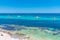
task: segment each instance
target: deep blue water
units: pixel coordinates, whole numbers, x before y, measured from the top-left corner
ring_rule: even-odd
[[[4,15],[8,16],[6,15],[14,16],[14,17],[19,15],[22,16],[26,16],[28,17],[26,17],[22,19],[23,18],[19,19],[21,18],[15,19],[16,18],[12,19],[14,18],[11,19],[7,18],[5,19],[0,17],[0,24],[16,24],[14,25],[18,24],[16,25],[22,25],[30,27],[36,26],[34,27],[50,27],[60,29],[60,14],[58,13],[24,13],[18,14],[20,13],[14,13],[16,14],[13,13],[9,14],[11,13],[6,14],[8,13],[2,13],[4,14],[0,14],[0,16],[6,16]],[[36,20],[34,19],[33,21],[33,18],[29,17],[29,16],[36,17],[34,16],[39,16],[40,18]],[[55,16],[55,20],[54,18]]]

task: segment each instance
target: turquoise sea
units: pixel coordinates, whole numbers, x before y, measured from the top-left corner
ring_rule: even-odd
[[[0,24],[10,24],[21,25],[31,27],[46,27],[51,28],[60,29],[60,14],[58,13],[0,13]],[[13,29],[11,27],[7,27],[7,29]]]

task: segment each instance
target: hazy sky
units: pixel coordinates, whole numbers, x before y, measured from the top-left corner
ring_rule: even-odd
[[[60,13],[60,1],[58,0],[0,0],[0,13]]]

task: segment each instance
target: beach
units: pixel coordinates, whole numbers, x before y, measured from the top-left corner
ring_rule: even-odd
[[[41,28],[43,27],[40,28],[36,27],[32,27],[20,26],[20,27],[21,28],[23,29],[18,30],[8,30],[0,28],[0,40],[33,40],[31,39],[36,40],[59,40],[60,38],[60,32],[55,30],[55,31],[48,30],[47,28]],[[16,26],[16,28],[18,29],[19,25],[9,25],[12,26]]]

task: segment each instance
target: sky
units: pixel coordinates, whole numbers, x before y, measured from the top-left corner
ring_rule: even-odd
[[[60,0],[0,0],[0,13],[60,13]]]

